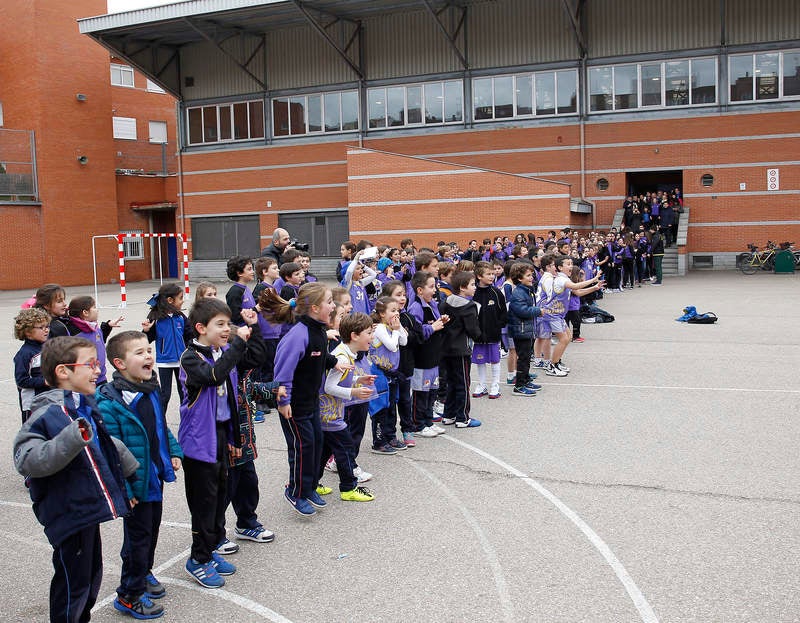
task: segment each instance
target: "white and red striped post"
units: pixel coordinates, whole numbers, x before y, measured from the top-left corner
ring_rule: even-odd
[[[125,308],[127,304],[126,282],[124,252],[124,238],[179,238],[182,242],[184,289],[187,297],[190,291],[188,249],[188,244],[187,235],[181,231],[176,233],[121,233],[117,234],[119,262],[119,277],[121,293],[121,307]]]

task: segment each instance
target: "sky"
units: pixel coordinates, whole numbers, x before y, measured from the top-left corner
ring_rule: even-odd
[[[179,1],[180,0],[107,0],[108,10],[109,13],[121,12],[143,8],[166,4]]]

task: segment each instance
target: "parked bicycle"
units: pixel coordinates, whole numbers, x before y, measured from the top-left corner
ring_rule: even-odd
[[[770,271],[774,270],[774,262],[777,245],[771,241],[768,241],[765,250],[761,251],[758,247],[752,244],[747,244],[749,252],[742,255],[740,259],[739,267],[743,274],[750,275],[760,270],[766,271]]]

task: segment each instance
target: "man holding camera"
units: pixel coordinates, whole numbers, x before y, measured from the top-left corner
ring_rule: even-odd
[[[262,250],[261,257],[271,257],[275,259],[279,267],[282,265],[282,254],[291,244],[291,238],[287,230],[280,228],[274,230],[272,237],[272,243]]]

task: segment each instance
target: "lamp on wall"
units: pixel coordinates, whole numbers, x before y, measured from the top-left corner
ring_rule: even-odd
[[[87,101],[87,97],[85,94],[81,93],[77,93],[76,96],[76,100],[80,102],[84,102]]]
[[[88,162],[88,158],[86,155],[82,155],[78,157],[77,160],[81,165],[86,165]]]

